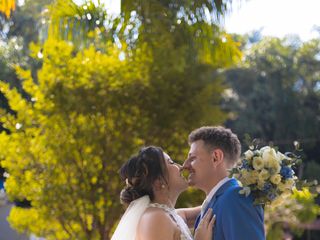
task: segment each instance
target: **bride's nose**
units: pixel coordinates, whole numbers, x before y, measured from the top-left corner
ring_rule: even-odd
[[[190,164],[189,159],[186,159],[183,164],[182,167],[184,169],[188,169]]]
[[[185,169],[181,164],[178,164],[179,170],[181,172]]]

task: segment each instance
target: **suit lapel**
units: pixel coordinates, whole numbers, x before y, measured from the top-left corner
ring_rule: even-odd
[[[196,219],[194,226],[194,232],[196,230],[200,222],[201,218],[201,214],[199,214]]]
[[[218,196],[222,195],[225,191],[231,187],[235,187],[238,186],[238,183],[236,179],[232,178],[230,180],[223,184],[213,196],[209,202],[209,203],[206,207],[204,213],[205,214],[209,208],[213,208],[214,205],[216,201]],[[201,220],[201,214],[199,214],[196,220],[195,225],[195,229],[197,228]]]
[[[231,187],[239,186],[238,185],[238,183],[236,179],[232,178],[231,179],[222,185],[213,196],[206,207],[204,213],[205,214],[209,208],[213,208],[214,205],[218,197],[224,193],[227,190]]]

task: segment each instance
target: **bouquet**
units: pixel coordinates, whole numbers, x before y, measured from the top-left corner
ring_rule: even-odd
[[[283,154],[275,148],[268,146],[260,148],[254,147],[244,153],[244,157],[236,167],[232,169],[230,175],[238,180],[242,186],[241,194],[245,194],[247,197],[250,193],[255,199],[255,204],[269,204],[274,201],[282,195],[287,194],[291,194],[294,187],[298,180],[292,168],[298,161],[300,161],[299,157],[291,153]]]

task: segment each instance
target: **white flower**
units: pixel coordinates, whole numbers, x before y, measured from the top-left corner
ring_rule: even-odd
[[[251,191],[250,187],[244,187],[238,192],[241,194],[245,194],[246,198],[250,193]]]
[[[276,151],[272,148],[268,147],[270,148],[267,148],[263,151],[262,156],[263,160],[268,163],[269,162],[275,160],[276,160],[277,162],[278,158]]]
[[[265,150],[270,150],[272,148],[270,146],[266,146],[264,147],[263,147],[259,150],[262,152],[267,151]]]
[[[277,153],[277,158],[281,161],[285,159],[288,159],[287,156],[286,156],[279,151]]]
[[[251,160],[254,154],[251,150],[247,150],[244,154],[246,159],[249,160]]]
[[[256,197],[257,202],[267,204],[271,203],[275,206],[281,204],[283,201],[283,196],[291,194],[297,180],[297,178],[294,174],[288,179],[289,175],[284,177],[281,176],[286,173],[284,172],[280,174],[281,166],[291,167],[292,164],[295,163],[296,158],[294,155],[292,159],[280,152],[269,146],[266,146],[260,149],[251,148],[244,153],[244,158],[242,161],[242,165],[238,165],[234,174],[242,184],[242,189],[238,192],[247,196],[251,193]]]

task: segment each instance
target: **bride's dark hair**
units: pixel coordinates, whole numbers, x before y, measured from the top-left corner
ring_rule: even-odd
[[[153,184],[155,180],[160,179],[167,182],[168,177],[168,173],[164,157],[163,151],[160,147],[152,146],[141,148],[138,154],[132,157],[121,167],[120,172],[121,179],[126,182],[126,187],[121,191],[120,198],[121,202],[125,204],[129,204],[133,201],[143,196],[148,195],[152,201],[154,199]]]

